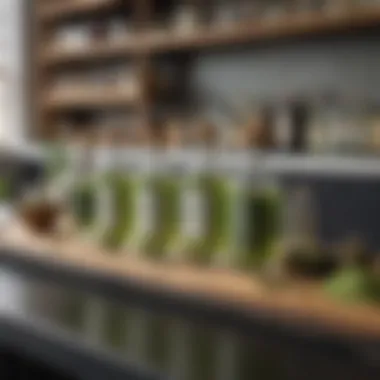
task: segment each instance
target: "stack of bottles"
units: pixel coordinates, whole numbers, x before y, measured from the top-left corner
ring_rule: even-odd
[[[72,173],[64,176],[70,181],[67,199],[77,227],[83,237],[105,248],[107,252],[123,255],[138,255],[147,259],[198,265],[244,268],[260,265],[273,252],[281,233],[281,188],[275,180],[259,172],[254,166],[258,164],[247,150],[224,150],[215,148],[213,139],[202,138],[198,142],[193,140],[184,146],[174,126],[167,129],[161,145],[113,149],[97,147],[96,152],[82,149],[82,157],[77,158],[83,165],[74,163],[66,168]]]

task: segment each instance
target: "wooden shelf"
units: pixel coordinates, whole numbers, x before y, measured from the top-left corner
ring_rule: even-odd
[[[338,15],[329,17],[321,13],[310,13],[302,15],[289,16],[272,22],[268,21],[255,24],[240,25],[234,28],[226,28],[222,30],[215,30],[205,29],[201,32],[197,31],[197,34],[180,35],[173,33],[169,33],[165,36],[146,38],[142,45],[145,52],[156,53],[164,53],[174,51],[230,46],[289,37],[309,37],[326,34],[340,32],[344,32],[356,29],[376,27],[380,25],[380,8],[370,10],[363,10],[351,15],[347,14]]]
[[[84,16],[95,14],[110,10],[121,3],[120,0],[64,0],[59,2],[52,4],[41,6],[38,13],[38,17],[45,22],[54,22],[73,17]]]
[[[123,41],[92,44],[88,47],[84,49],[77,49],[53,48],[47,49],[41,54],[40,59],[41,64],[45,66],[49,66],[62,65],[74,63],[89,62],[108,60],[116,58],[121,58],[135,55],[140,49],[136,38],[130,37]]]
[[[214,30],[206,28],[201,32],[194,34],[181,35],[170,32],[157,35],[147,32],[143,35],[127,38],[123,41],[113,44],[104,43],[91,46],[87,49],[68,51],[61,49],[51,49],[44,52],[39,59],[43,65],[57,65],[75,62],[90,62],[115,58],[127,55],[133,56],[140,54],[160,54],[181,51],[226,47],[291,37],[309,37],[338,32],[344,32],[357,29],[370,28],[380,25],[380,9],[364,10],[351,15],[343,14],[339,16],[329,17],[320,13],[313,13],[284,18],[275,22],[265,22],[218,30]]]
[[[46,110],[55,111],[60,111],[75,109],[90,109],[118,108],[130,107],[138,104],[138,99],[123,93],[122,91],[109,90],[105,90],[101,92],[97,89],[93,90],[89,88],[84,91],[76,92],[69,94],[46,97],[43,102],[43,106]]]
[[[266,318],[292,324],[296,323],[298,327],[317,328],[332,335],[380,339],[380,309],[372,306],[347,305],[334,302],[325,297],[316,285],[311,283],[298,283],[293,285],[270,288],[254,276],[225,270],[202,269],[184,265],[175,265],[145,261],[137,256],[123,253],[119,255],[110,254],[83,242],[54,241],[10,232],[2,240],[2,251],[0,251],[0,258],[11,255],[15,260],[34,260],[54,267],[71,268],[84,274],[91,273],[99,278],[108,278],[120,283],[133,283],[134,287],[177,295],[179,299],[200,299],[211,305],[220,304],[226,308],[243,314],[258,313]]]

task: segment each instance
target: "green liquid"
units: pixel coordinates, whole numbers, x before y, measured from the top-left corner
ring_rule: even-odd
[[[118,249],[127,243],[131,236],[136,218],[136,191],[134,182],[127,177],[120,175],[112,175],[107,180],[107,186],[109,187],[111,199],[111,204],[113,219],[110,227],[106,233],[103,239],[104,246],[109,249]]]
[[[95,222],[96,217],[96,213],[97,201],[95,193],[95,184],[91,182],[85,182],[76,187],[72,194],[72,198],[74,218],[80,227],[87,229],[93,226]]]
[[[148,257],[156,259],[163,258],[178,238],[180,234],[181,197],[181,188],[178,180],[167,178],[154,178],[151,183],[151,187],[154,200],[153,220],[154,228],[154,232],[148,239],[145,245],[144,250]]]
[[[243,241],[242,254],[242,262],[240,264],[244,268],[256,268],[261,266],[268,258],[272,254],[279,237],[280,231],[280,199],[276,194],[269,191],[250,192],[244,195],[243,208],[245,223],[242,224],[243,230],[242,243]]]
[[[194,244],[194,252],[190,260],[200,264],[207,265],[212,264],[215,257],[221,250],[227,247],[231,216],[230,199],[230,190],[227,181],[221,178],[212,176],[205,176],[200,179],[200,191],[204,201],[205,234],[203,238],[198,242]]]

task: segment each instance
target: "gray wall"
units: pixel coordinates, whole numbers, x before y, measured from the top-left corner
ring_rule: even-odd
[[[310,95],[329,90],[351,96],[353,95],[380,102],[380,33],[368,32],[361,35],[356,35],[349,38],[341,38],[273,43],[261,46],[197,56],[194,74],[197,92],[212,91],[236,107],[243,109],[249,105],[248,99],[278,99],[295,95]],[[292,179],[293,182],[310,184],[314,190],[319,207],[321,220],[320,231],[324,240],[332,242],[353,232],[365,237],[374,249],[380,249],[380,179],[360,180],[349,178],[332,179],[307,177]],[[215,115],[210,104],[208,111]]]
[[[362,96],[377,99],[380,103],[380,33],[371,32],[364,35],[354,35],[349,38],[341,38],[271,43],[260,46],[205,55],[200,54],[197,58],[193,74],[197,90],[201,92],[205,90],[220,94],[228,102],[237,107],[248,107],[247,99],[270,98],[280,99],[288,96],[301,95],[312,95],[331,90],[351,96]]]

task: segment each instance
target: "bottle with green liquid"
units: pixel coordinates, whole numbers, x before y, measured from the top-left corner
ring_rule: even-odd
[[[256,170],[252,163],[257,159],[248,151],[240,151],[221,151],[215,153],[214,160],[210,162],[207,175],[202,180],[202,191],[204,195],[206,226],[207,231],[200,252],[205,264],[223,267],[241,269],[259,268],[271,254],[277,244],[280,235],[281,219],[281,192],[275,181],[260,175],[255,175]]]
[[[102,238],[102,244],[109,250],[115,251],[124,248],[129,238],[134,218],[134,191],[131,172],[133,168],[130,161],[120,149],[113,148],[114,150],[112,160],[111,167],[107,172],[102,180],[102,184],[104,188],[105,195],[108,199],[106,203],[108,207],[107,213],[109,217],[105,232]]]
[[[145,252],[148,257],[156,259],[164,259],[172,256],[179,247],[180,229],[180,214],[181,174],[179,171],[179,165],[175,151],[156,151],[154,154],[154,161],[153,172],[149,182],[153,200],[152,204],[153,208],[153,232],[147,241],[145,247]]]
[[[71,190],[71,203],[74,219],[81,232],[90,231],[95,222],[96,206],[96,197],[94,191],[94,177],[93,168],[90,168],[84,161],[89,159],[82,148],[78,147],[76,152],[74,164],[76,168],[74,176],[75,176],[73,187]],[[89,170],[84,170],[86,166]]]
[[[68,190],[72,182],[72,168],[70,168],[70,164],[72,163],[73,149],[68,146],[67,129],[66,127],[61,130],[60,135],[54,141],[50,142],[44,146],[44,154],[46,161],[46,182],[42,191],[44,195],[40,194],[40,196],[46,197],[51,200],[57,201],[64,201]]]
[[[110,223],[110,206],[106,179],[108,174],[112,156],[109,148],[102,146],[82,148],[81,146],[77,165],[76,178],[71,195],[72,208],[75,220],[80,230],[80,234],[87,240],[92,243],[101,243],[104,236]]]
[[[235,178],[235,190],[232,214],[231,239],[231,251],[230,264],[234,267],[245,270],[248,269],[260,269],[272,255],[275,255],[281,238],[282,210],[283,197],[279,185],[271,178],[261,175],[254,175],[251,167],[247,173],[241,172]]]
[[[197,180],[203,208],[203,235],[197,244],[197,248],[191,256],[191,261],[201,265],[217,265],[226,252],[228,245],[228,239],[230,224],[229,224],[231,208],[230,185],[228,178],[224,175],[221,167],[218,163],[219,153],[215,151],[206,153],[207,157],[204,167]]]
[[[153,210],[153,232],[146,242],[144,249],[146,256],[155,259],[169,259],[175,257],[180,249],[181,237],[180,219],[181,215],[181,198],[183,178],[183,170],[181,162],[180,136],[180,130],[177,125],[172,124],[167,126],[164,132],[162,145],[153,150],[153,159],[152,174],[150,178],[149,184],[153,200],[152,202]]]
[[[202,242],[205,238],[206,234],[205,213],[205,200],[201,190],[200,181],[204,169],[205,161],[205,155],[203,150],[199,149],[194,149],[183,153],[184,164],[181,199],[181,248],[179,253],[181,261],[186,262],[197,254],[200,250]]]
[[[123,249],[129,254],[135,255],[139,253],[141,241],[151,232],[152,216],[152,204],[150,191],[149,176],[151,161],[150,153],[148,149],[128,148],[127,150],[119,152],[116,165],[107,175],[107,187],[109,200],[108,203],[110,207],[111,222],[104,237],[104,245],[109,249]]]

